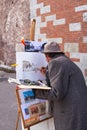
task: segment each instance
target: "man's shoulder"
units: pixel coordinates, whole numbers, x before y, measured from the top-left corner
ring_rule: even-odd
[[[54,62],[58,62],[62,63],[66,61],[70,61],[70,59],[68,57],[64,56],[58,56],[60,57],[56,57],[54,60]]]

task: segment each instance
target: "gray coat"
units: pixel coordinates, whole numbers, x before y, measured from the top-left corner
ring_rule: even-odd
[[[51,102],[52,105],[50,107],[52,108],[53,112],[55,126],[55,130],[87,130],[87,89],[84,78],[81,71],[77,66],[76,64],[75,64],[71,61],[66,56],[62,55],[51,60],[48,65],[48,69],[50,84],[52,88],[51,90],[35,90],[35,97],[47,99]]]

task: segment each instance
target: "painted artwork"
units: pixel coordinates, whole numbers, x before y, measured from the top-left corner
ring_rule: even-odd
[[[38,52],[43,51],[44,47],[44,46],[46,43],[46,42],[32,41],[25,41],[25,51],[28,52]]]
[[[34,94],[32,89],[27,89],[29,90],[25,89],[21,89],[19,92],[20,97],[21,101],[21,103],[29,103],[33,101],[35,101]]]
[[[34,94],[32,90],[33,89],[20,89],[16,91],[16,93],[17,97],[20,110],[22,119],[23,121],[24,128],[29,127],[27,126],[33,125],[40,122],[41,121],[43,121],[49,118],[51,118],[51,115],[49,115],[48,110],[48,101],[44,99],[42,99],[34,98]]]
[[[29,90],[24,92],[23,93],[23,94],[25,102],[29,102],[27,101],[34,99],[34,95],[33,90]]]
[[[23,61],[23,71],[27,72],[34,71],[35,72],[40,71],[40,68],[38,68],[38,64],[33,63],[29,61]]]
[[[16,78],[19,79],[28,79],[32,81],[43,80],[45,80],[45,75],[43,75],[40,71],[41,67],[46,67],[47,65],[46,59],[43,53],[39,52],[17,52],[16,55],[16,64],[18,64],[18,66],[16,68]]]
[[[30,118],[36,116],[34,117],[39,116],[40,116],[46,113],[46,100],[42,99],[36,99],[34,98],[34,94],[32,89],[27,89],[29,90],[25,89],[20,89],[19,91],[19,95],[21,104],[21,108],[24,119],[25,120],[29,119]]]
[[[43,103],[43,100],[41,103],[38,98],[38,104],[37,102],[33,102],[33,104],[29,103],[22,104],[21,107],[22,112],[24,119],[25,120],[30,119],[32,117],[36,117],[36,116],[40,118],[40,116],[44,116],[43,115],[45,116],[46,112],[46,103],[45,99]]]

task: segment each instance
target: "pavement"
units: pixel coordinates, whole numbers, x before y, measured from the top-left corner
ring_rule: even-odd
[[[15,92],[16,86],[17,85],[13,84],[8,83],[8,79],[9,77],[14,78],[16,77],[16,74],[14,73],[9,73],[2,71],[0,71],[0,130],[15,130],[16,126],[17,114],[18,110],[18,106]],[[23,129],[21,127],[20,119],[18,125],[18,130],[19,130]]]

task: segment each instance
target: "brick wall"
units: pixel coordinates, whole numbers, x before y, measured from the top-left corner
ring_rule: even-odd
[[[85,78],[87,82],[87,0],[80,0],[82,1],[76,0],[75,1],[69,0],[66,1],[62,0],[30,0],[30,7],[31,19],[36,19],[36,25],[35,40],[46,41],[46,42],[50,41],[54,41],[58,42],[62,50],[78,65],[81,69],[85,77]]]

